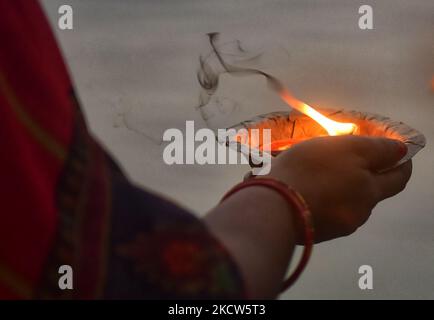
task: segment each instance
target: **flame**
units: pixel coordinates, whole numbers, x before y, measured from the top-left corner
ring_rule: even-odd
[[[295,109],[308,116],[320,124],[328,133],[331,136],[350,134],[353,134],[358,128],[356,124],[352,123],[344,123],[335,121],[328,118],[314,109],[314,108],[292,96],[287,89],[281,88],[279,93],[282,99],[288,104]]]

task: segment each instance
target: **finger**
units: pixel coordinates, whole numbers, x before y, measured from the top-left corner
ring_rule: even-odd
[[[378,195],[379,201],[380,201],[393,196],[402,191],[405,187],[411,175],[412,171],[412,161],[410,160],[397,167],[387,171],[373,175],[379,190]]]
[[[353,150],[365,161],[367,168],[368,168],[374,171],[379,171],[393,167],[400,159],[404,157],[407,152],[407,146],[402,142],[398,140],[375,137],[359,137],[353,140]]]

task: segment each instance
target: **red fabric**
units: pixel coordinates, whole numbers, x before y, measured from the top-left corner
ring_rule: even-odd
[[[0,0],[0,37],[2,44],[0,51],[0,183],[1,206],[0,211],[0,298],[30,298],[34,287],[38,283],[44,263],[53,241],[57,223],[54,191],[56,187],[70,141],[73,123],[74,107],[70,100],[71,86],[63,61],[44,15],[37,1],[29,0]]]
[[[184,298],[240,298],[245,296],[241,275],[228,253],[208,231],[201,221],[184,210],[131,184],[116,164],[93,139],[88,133],[63,62],[49,26],[37,2],[33,0],[0,0],[0,107],[0,299],[29,298],[54,299],[129,298]],[[74,269],[74,290],[60,290],[58,268],[66,263]]]

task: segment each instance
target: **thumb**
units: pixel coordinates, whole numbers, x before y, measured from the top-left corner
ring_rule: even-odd
[[[407,146],[402,142],[398,140],[385,138],[367,138],[365,143],[361,144],[361,146],[359,155],[365,159],[367,167],[372,170],[379,171],[393,167],[396,163],[406,155],[407,151]]]

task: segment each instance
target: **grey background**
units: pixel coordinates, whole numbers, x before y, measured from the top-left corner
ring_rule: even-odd
[[[244,166],[166,166],[162,160],[163,145],[157,144],[166,128],[185,126],[185,120],[195,120],[198,126],[204,124],[194,107],[197,103],[199,89],[195,76],[198,55],[208,47],[204,33],[218,30],[225,36],[242,39],[255,48],[276,48],[277,57],[270,66],[297,96],[315,106],[346,108],[380,113],[405,122],[426,134],[428,146],[415,157],[412,179],[403,193],[378,205],[369,221],[355,235],[315,246],[311,262],[300,281],[288,292],[281,296],[285,299],[313,298],[350,299],[384,298],[399,299],[434,298],[434,155],[431,143],[434,139],[434,94],[428,85],[434,74],[434,2],[429,0],[337,1],[302,0],[296,1],[249,0],[243,1],[115,1],[43,0],[43,4],[49,16],[61,45],[92,131],[122,165],[133,181],[167,196],[200,215],[217,203],[224,191],[240,180],[248,168]],[[273,111],[284,108],[273,95],[262,91],[263,81],[256,79],[226,79],[224,96],[232,96],[243,109],[243,114]],[[71,4],[74,10],[74,31],[62,31],[57,28],[57,10],[60,4]],[[358,29],[358,7],[363,4],[371,4],[374,10],[374,30],[364,31]],[[374,290],[361,291],[358,287],[358,266],[368,264],[374,268]],[[251,96],[256,102],[255,107],[248,108]],[[223,124],[231,125],[230,113]],[[128,129],[122,120],[122,114],[126,115]]]

